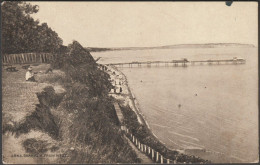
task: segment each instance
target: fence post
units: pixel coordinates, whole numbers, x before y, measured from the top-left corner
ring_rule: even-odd
[[[150,151],[150,147],[148,145],[148,154],[152,153]]]
[[[11,63],[11,55],[8,55],[8,63]]]
[[[25,52],[24,57],[24,63],[27,63],[28,61],[27,54]]]
[[[42,54],[40,52],[40,63],[42,63]]]
[[[170,162],[168,158],[167,160],[167,164],[171,163]]]
[[[34,52],[33,57],[33,62],[36,62],[36,54]]]
[[[21,54],[18,55],[18,61],[20,65],[22,62],[21,58]]]
[[[143,144],[141,144],[141,150],[143,153]]]
[[[42,59],[41,63],[44,63],[44,53],[42,53],[41,56],[41,61]]]
[[[46,63],[46,52],[43,57],[44,57],[44,63]]]
[[[160,161],[159,160],[159,152],[156,152],[156,162]]]
[[[24,54],[21,54],[21,63],[24,63]]]
[[[138,142],[138,148],[140,151],[140,142]]]
[[[29,53],[26,53],[26,62],[29,63],[30,61]]]
[[[47,54],[45,54],[44,57],[45,57],[45,61],[43,62],[47,63]]]
[[[15,65],[16,61],[16,55],[17,54],[13,55],[14,63]]]
[[[21,59],[20,61],[21,57],[20,59],[21,55],[19,55],[21,54],[17,55],[17,61],[20,65],[21,63]]]
[[[144,147],[144,151],[146,154],[147,149],[145,144]]]
[[[11,54],[10,56],[10,62],[12,65],[13,62],[13,58]]]
[[[12,63],[12,57],[13,56],[9,55],[9,63]]]
[[[45,63],[45,54],[46,53],[42,54],[42,63]]]
[[[12,65],[14,62],[14,57],[15,56],[11,55],[12,59]]]
[[[165,163],[163,161],[163,156],[161,154],[161,164]]]
[[[138,145],[138,141],[136,137],[136,147]]]
[[[12,57],[13,56],[9,55],[9,63],[12,63]]]
[[[13,60],[15,61],[13,61],[15,65],[16,61],[16,54],[13,55]]]
[[[28,53],[28,61],[31,62],[31,53]]]
[[[152,149],[152,160],[154,160],[154,149]]]
[[[17,56],[17,63],[21,64],[21,60],[20,59],[21,55],[19,53]]]
[[[134,136],[131,137],[133,137],[132,141],[133,139],[133,144],[135,142],[134,139],[135,141]]]

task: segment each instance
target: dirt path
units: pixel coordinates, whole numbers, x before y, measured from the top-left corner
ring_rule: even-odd
[[[129,144],[133,149],[136,153],[138,158],[142,159],[141,160],[141,163],[144,164],[150,164],[154,163],[149,157],[137,149],[135,145],[124,135],[124,136],[127,140]]]

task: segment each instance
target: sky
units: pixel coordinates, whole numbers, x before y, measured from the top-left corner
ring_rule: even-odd
[[[235,2],[230,6],[226,6],[224,2],[31,2],[29,3],[39,5],[39,12],[33,15],[34,19],[39,19],[40,23],[46,22],[54,31],[56,31],[63,40],[64,46],[75,40],[87,47],[134,47],[157,46],[180,44],[213,43],[241,43],[258,45],[258,6],[257,2]]]

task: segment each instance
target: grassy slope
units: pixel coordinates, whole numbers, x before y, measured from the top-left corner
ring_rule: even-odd
[[[26,70],[22,69],[20,65],[16,65],[18,72],[9,72],[2,70],[2,102],[2,125],[4,130],[7,125],[12,126],[17,125],[25,120],[26,116],[30,116],[31,113],[35,112],[36,104],[40,104],[35,93],[42,91],[44,87],[51,84],[39,82],[41,83],[27,82],[25,80],[25,76]],[[57,142],[51,138],[48,134],[38,130],[32,130],[26,134],[17,137],[12,134],[7,132],[7,133],[3,135],[3,161],[10,163],[20,163],[24,164],[29,163],[39,163],[39,160],[31,158],[25,158],[21,159],[20,157],[11,157],[12,154],[28,154],[22,144],[26,139],[30,138],[34,138],[38,140],[46,140],[50,143],[55,144]],[[38,66],[33,66],[34,71],[44,71],[50,66],[46,64],[42,64]],[[53,85],[57,92],[61,92],[65,90],[59,85],[54,84]],[[41,77],[46,75],[38,73],[37,78],[39,81]]]
[[[29,82],[25,82],[24,78],[25,74],[25,70],[21,70],[21,66],[17,66],[18,72],[9,72],[3,71],[3,125],[4,135],[3,139],[4,147],[4,160],[9,163],[111,163],[134,163],[139,162],[135,153],[123,137],[119,127],[113,106],[112,99],[107,96],[107,90],[111,84],[107,84],[108,75],[98,69],[95,63],[90,57],[85,58],[86,52],[83,53],[72,60],[68,59],[65,68],[61,68],[64,72],[56,70],[49,74],[39,73],[37,76],[38,83]],[[65,92],[65,96],[57,107],[51,105],[52,100],[47,98],[52,98],[55,93],[49,95],[42,91],[49,85],[53,86],[56,93],[61,93]],[[21,154],[27,153],[34,154],[52,154],[61,153],[66,154],[66,157],[30,158],[14,158],[10,156],[14,154]],[[50,66],[46,65],[34,66],[34,71],[40,71],[44,72]],[[76,45],[74,49],[76,55],[81,53]],[[69,64],[74,60],[78,60],[76,66]],[[36,93],[40,94],[40,104],[37,98]],[[10,136],[9,131],[15,134]],[[77,59],[77,57],[84,58],[86,59]]]
[[[77,42],[73,42],[73,44],[68,47],[68,51],[64,59],[64,54],[57,61],[64,61],[59,66],[53,65],[61,69],[66,73],[66,80],[63,82],[67,92],[59,106],[56,113],[60,114],[59,117],[61,127],[60,134],[65,144],[70,144],[76,150],[67,150],[66,152],[69,156],[68,158],[61,160],[61,163],[80,163],[84,162],[91,163],[133,163],[139,161],[134,152],[123,137],[119,127],[114,108],[113,109],[112,99],[107,96],[111,84],[108,80],[109,76],[103,71],[99,70],[92,56]]]

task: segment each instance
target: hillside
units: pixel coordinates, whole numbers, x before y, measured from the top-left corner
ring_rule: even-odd
[[[51,65],[41,64],[37,66],[32,66],[34,70],[39,72],[36,78],[37,82],[27,82],[24,80],[25,70],[19,65],[17,65],[18,71],[11,74],[4,70],[3,73],[3,129],[4,149],[3,158],[6,163],[39,163],[43,164],[48,163],[136,163],[140,162],[135,153],[124,137],[120,129],[113,104],[113,99],[108,96],[111,86],[108,74],[99,69],[92,56],[78,42],[74,41],[64,53],[58,54]],[[49,68],[53,68],[53,73],[48,73],[44,72]],[[18,155],[13,159],[14,154]],[[24,157],[30,154],[27,158]],[[64,156],[57,156],[58,154]]]

